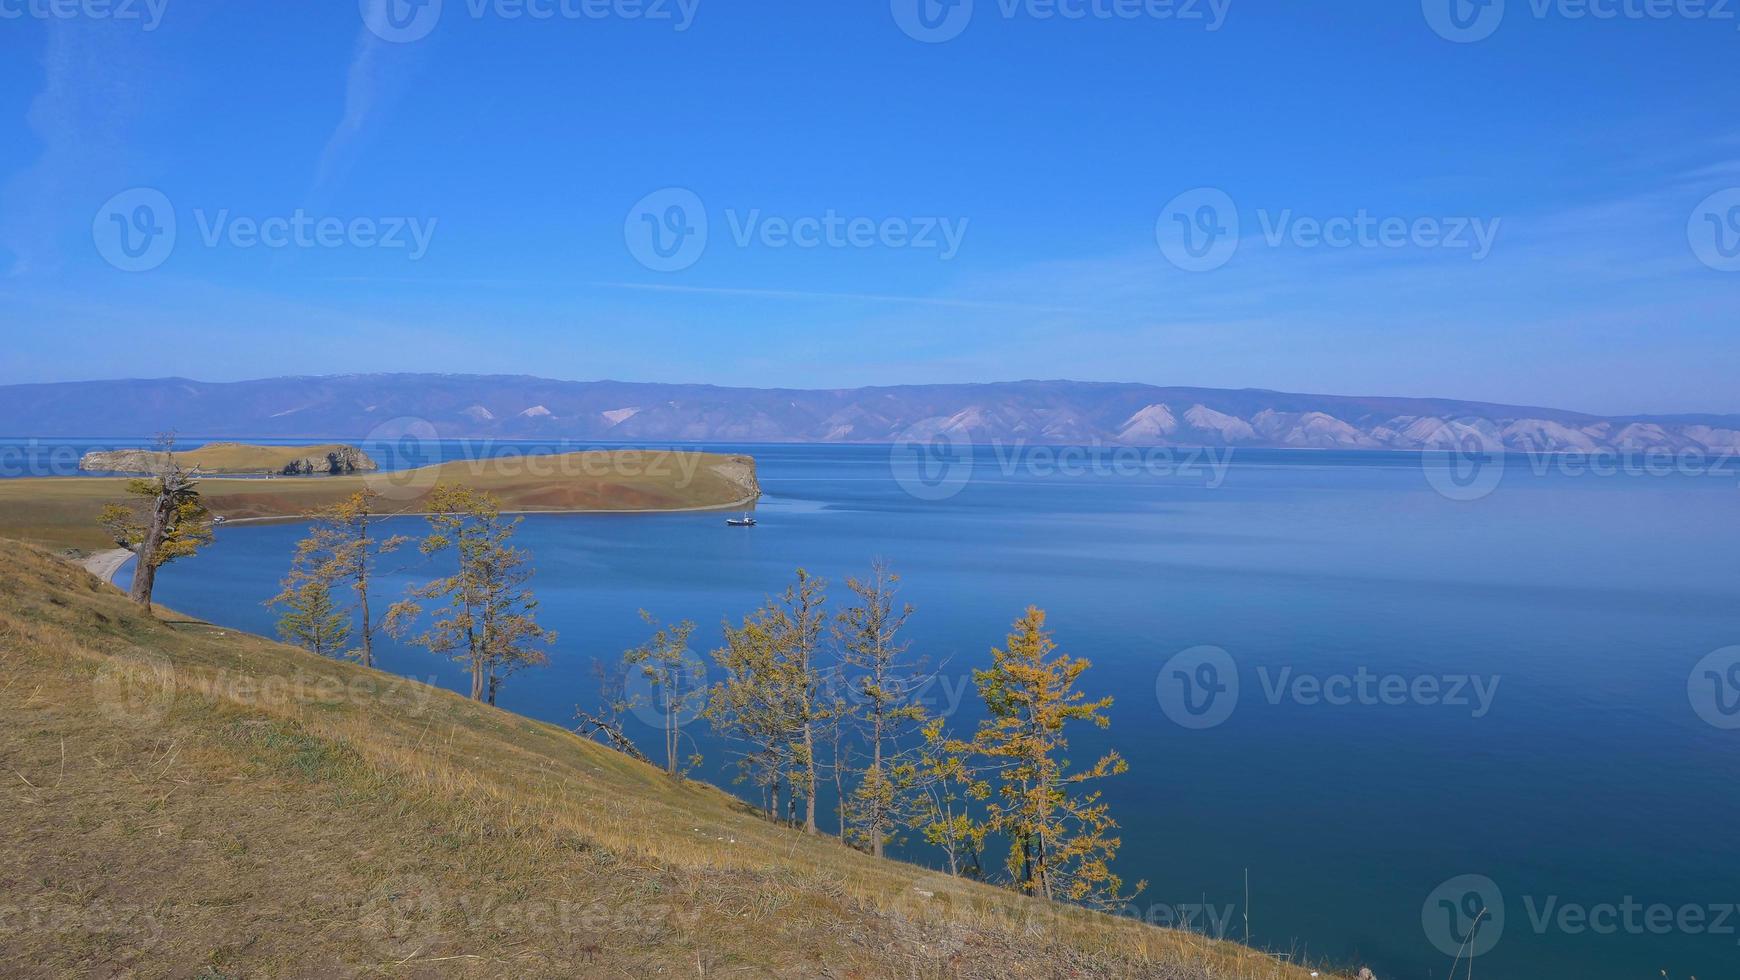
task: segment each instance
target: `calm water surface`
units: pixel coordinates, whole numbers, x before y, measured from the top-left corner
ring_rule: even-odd
[[[1116,698],[1109,731],[1077,731],[1071,753],[1079,761],[1116,746],[1132,771],[1103,785],[1125,835],[1119,870],[1151,882],[1137,907],[1160,921],[1184,906],[1206,905],[1232,935],[1273,949],[1373,967],[1380,977],[1447,977],[1470,891],[1494,912],[1474,974],[1489,980],[1547,977],[1740,978],[1740,728],[1721,729],[1740,691],[1694,677],[1694,664],[1740,640],[1740,497],[1735,475],[1662,477],[1540,474],[1514,461],[1490,496],[1457,502],[1435,492],[1414,457],[1241,452],[1224,473],[1057,474],[1045,466],[1005,468],[985,449],[958,494],[933,501],[905,492],[885,448],[751,446],[767,494],[756,530],[726,529],[717,515],[528,517],[520,539],[534,553],[543,622],[563,635],[550,667],[511,679],[503,706],[559,724],[596,701],[589,666],[645,639],[636,609],[700,622],[696,647],[717,645],[721,619],[743,615],[802,566],[837,583],[881,556],[894,564],[916,609],[910,639],[942,672],[930,699],[964,733],[981,717],[966,683],[1026,604],[1045,607],[1062,649],[1093,660],[1084,687]],[[270,634],[273,616],[259,604],[274,592],[302,526],[228,527],[209,551],[161,576],[160,601],[219,623]],[[415,649],[389,648],[385,667],[462,689],[455,666]],[[702,733],[710,779],[729,781],[724,749]],[[394,591],[424,572],[412,566],[395,576]],[[1314,685],[1352,696],[1328,704]]]

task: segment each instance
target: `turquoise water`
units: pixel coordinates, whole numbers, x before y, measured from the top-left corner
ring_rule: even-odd
[[[1006,468],[995,450],[980,449],[969,480],[901,484],[887,448],[750,446],[767,492],[755,530],[726,529],[717,514],[529,517],[520,538],[535,555],[543,621],[563,635],[550,667],[509,680],[503,706],[560,724],[595,699],[588,665],[645,638],[635,610],[698,621],[697,648],[717,643],[721,618],[741,616],[803,566],[836,582],[883,556],[903,575],[914,647],[938,665],[941,683],[926,696],[965,733],[980,716],[965,682],[1027,603],[1045,607],[1061,647],[1093,661],[1085,689],[1116,697],[1110,730],[1077,732],[1076,760],[1116,746],[1132,770],[1104,786],[1125,834],[1119,870],[1151,883],[1136,909],[1160,922],[1205,905],[1197,925],[1243,939],[1273,949],[1374,969],[1380,977],[1447,977],[1471,905],[1504,909],[1475,935],[1478,978],[1740,976],[1740,840],[1740,732],[1730,660],[1700,661],[1740,640],[1740,497],[1734,474],[1596,477],[1511,465],[1492,494],[1462,502],[1438,493],[1414,456],[1241,452],[1224,471],[1059,473],[1031,460]],[[269,597],[301,527],[227,527],[207,553],[162,575],[160,601],[223,624],[270,633]],[[418,650],[390,648],[386,668],[461,688],[458,670]],[[710,778],[729,780],[728,757],[703,731]],[[1207,693],[1236,676],[1237,697]],[[1326,704],[1314,684],[1349,697]]]

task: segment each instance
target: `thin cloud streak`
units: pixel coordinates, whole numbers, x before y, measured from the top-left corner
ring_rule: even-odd
[[[1003,302],[880,294],[745,288],[714,287],[620,282],[593,282],[588,285],[600,288],[695,294],[740,296],[754,298],[809,300],[838,300],[912,304],[954,308],[1024,311],[1028,312],[1103,315],[1108,312],[1079,308]]]
[[[336,183],[342,179],[354,161],[360,141],[383,112],[402,94],[415,61],[417,45],[389,45],[363,26],[358,32],[355,48],[347,73],[342,115],[323,147],[317,162],[308,197],[312,207],[324,207],[331,197]]]

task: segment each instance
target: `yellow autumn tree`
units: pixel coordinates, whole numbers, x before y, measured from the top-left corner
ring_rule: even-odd
[[[298,543],[289,574],[282,583],[282,592],[267,604],[287,608],[286,616],[297,614],[305,590],[317,585],[329,595],[334,588],[347,588],[357,596],[360,646],[353,655],[364,667],[374,665],[373,637],[381,627],[373,619],[371,592],[378,557],[395,551],[411,538],[404,536],[379,536],[374,529],[385,518],[374,510],[378,492],[366,488],[341,501],[312,512],[310,534]]]
[[[471,676],[470,698],[494,705],[505,677],[522,668],[548,663],[545,647],[556,642],[556,634],[539,626],[534,618],[539,605],[529,586],[534,573],[527,552],[512,545],[512,537],[521,519],[504,519],[495,496],[460,486],[439,485],[430,493],[426,518],[431,532],[419,546],[426,556],[451,556],[453,573],[412,589],[411,598],[394,604],[387,613],[385,628],[394,636],[403,636],[422,612],[422,602],[436,602],[433,624],[410,641],[462,664]]]
[[[124,489],[133,500],[127,504],[108,504],[98,519],[117,546],[133,553],[137,558],[129,597],[147,608],[151,607],[156,576],[162,565],[191,556],[213,539],[212,520],[198,489],[198,471],[183,469],[174,453],[174,434],[159,436],[153,474],[148,478],[130,480]]]
[[[1127,762],[1112,750],[1088,768],[1072,771],[1064,755],[1068,746],[1065,726],[1078,721],[1108,728],[1111,697],[1090,701],[1075,685],[1091,663],[1059,651],[1045,627],[1045,612],[1031,606],[1014,625],[1004,648],[992,650],[993,665],[973,674],[988,713],[969,745],[996,770],[997,787],[987,808],[987,825],[1010,841],[1007,868],[1015,887],[1025,893],[1100,908],[1113,908],[1130,898],[1122,894],[1123,882],[1110,868],[1121,841],[1100,791],[1086,788],[1094,781],[1127,771]]]
[[[905,658],[910,644],[900,635],[914,607],[897,599],[900,578],[884,562],[876,561],[868,578],[849,577],[845,583],[858,602],[838,612],[834,625],[841,667],[852,672],[846,681],[851,698],[841,699],[847,713],[834,724],[835,732],[844,727],[840,722],[854,722],[870,756],[850,794],[840,789],[842,837],[880,857],[910,806],[911,778],[913,764],[902,747],[926,720],[926,710],[913,694],[921,682],[916,666]],[[843,765],[837,758],[834,768],[838,777]]]
[[[745,779],[763,788],[770,818],[778,819],[781,781],[785,783],[789,818],[796,823],[795,802],[799,795],[805,800],[804,829],[812,835],[819,832],[816,816],[818,769],[816,728],[827,721],[828,712],[817,662],[826,622],[825,581],[799,568],[795,584],[743,619],[741,626],[724,625],[726,645],[712,655],[726,676],[713,690],[705,713],[717,731],[746,745],[738,763]]]

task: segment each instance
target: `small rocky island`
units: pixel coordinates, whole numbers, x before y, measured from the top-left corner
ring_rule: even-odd
[[[358,447],[345,444],[332,444],[301,446],[270,446],[235,443],[212,443],[194,450],[177,452],[176,457],[183,466],[197,469],[208,475],[228,475],[339,476],[377,470],[379,465]],[[155,451],[134,449],[86,453],[80,460],[80,469],[85,472],[144,474],[155,472],[163,461],[163,454]]]

